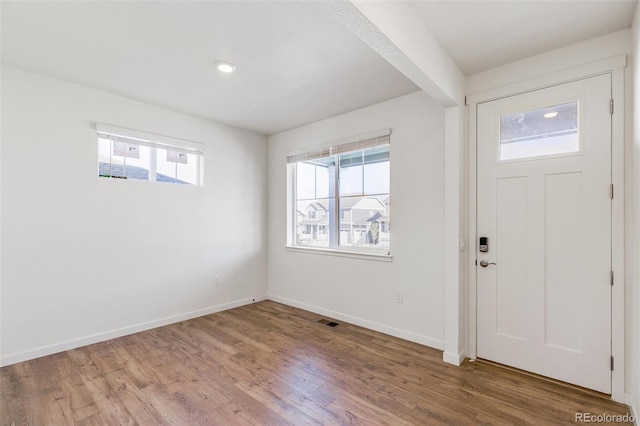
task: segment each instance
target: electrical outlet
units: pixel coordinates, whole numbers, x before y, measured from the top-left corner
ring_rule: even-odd
[[[215,276],[214,277],[214,285],[219,285],[220,283],[220,279],[218,275],[217,275]]]
[[[398,292],[397,294],[396,292],[396,303],[401,304],[403,304],[403,294],[402,292]]]

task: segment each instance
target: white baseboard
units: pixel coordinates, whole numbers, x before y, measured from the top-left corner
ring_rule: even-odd
[[[211,314],[265,300],[265,296],[260,296],[253,298],[247,298],[201,309],[160,319],[142,323],[84,337],[70,340],[26,351],[5,356],[0,359],[0,366],[5,366],[33,359],[100,342],[179,322]]]
[[[265,297],[273,301],[333,318],[376,331],[406,340],[434,348],[442,351],[444,347],[444,342],[436,339],[388,326],[371,321],[308,304],[295,300],[270,294]]]
[[[460,366],[465,359],[466,357],[465,351],[458,354],[447,352],[445,351],[443,354],[443,360],[444,362],[458,366]]]

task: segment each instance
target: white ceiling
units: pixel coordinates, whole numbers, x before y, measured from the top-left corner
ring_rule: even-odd
[[[408,1],[414,11],[425,24],[465,75],[469,75],[545,52],[631,27],[637,0],[470,0],[437,1]]]
[[[1,1],[1,19],[2,63],[90,86],[146,102],[266,134],[272,134],[416,91],[417,87],[339,22],[318,2],[296,1],[202,1],[11,2]],[[450,1],[411,1],[411,7],[467,75],[573,43],[630,27],[636,0],[526,1]],[[237,64],[237,71],[230,75],[221,74],[214,67],[215,60],[228,60]]]
[[[246,1],[164,2],[108,1],[103,2],[2,2],[2,61],[7,64],[102,89],[114,93],[265,134],[272,134],[419,90],[416,86],[341,24],[321,4],[309,2]],[[214,66],[215,60],[227,60],[236,64],[237,71],[230,75],[221,74]]]

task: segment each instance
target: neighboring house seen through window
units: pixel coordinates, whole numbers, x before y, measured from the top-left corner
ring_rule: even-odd
[[[293,246],[385,254],[390,254],[390,131],[383,135],[294,155],[287,158],[291,192],[289,199],[291,216],[289,244]]]
[[[147,134],[137,131],[98,124],[98,173],[100,177],[202,186],[203,180],[202,172],[203,152],[202,147],[198,144],[166,137]]]

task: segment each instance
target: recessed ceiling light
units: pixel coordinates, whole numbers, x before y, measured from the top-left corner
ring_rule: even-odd
[[[220,61],[216,63],[216,65],[218,70],[225,73],[229,73],[233,72],[236,68],[237,67],[233,64],[228,62],[222,61]]]
[[[552,112],[549,112],[544,114],[544,118],[550,119],[551,118],[555,118],[558,114],[557,110]]]

